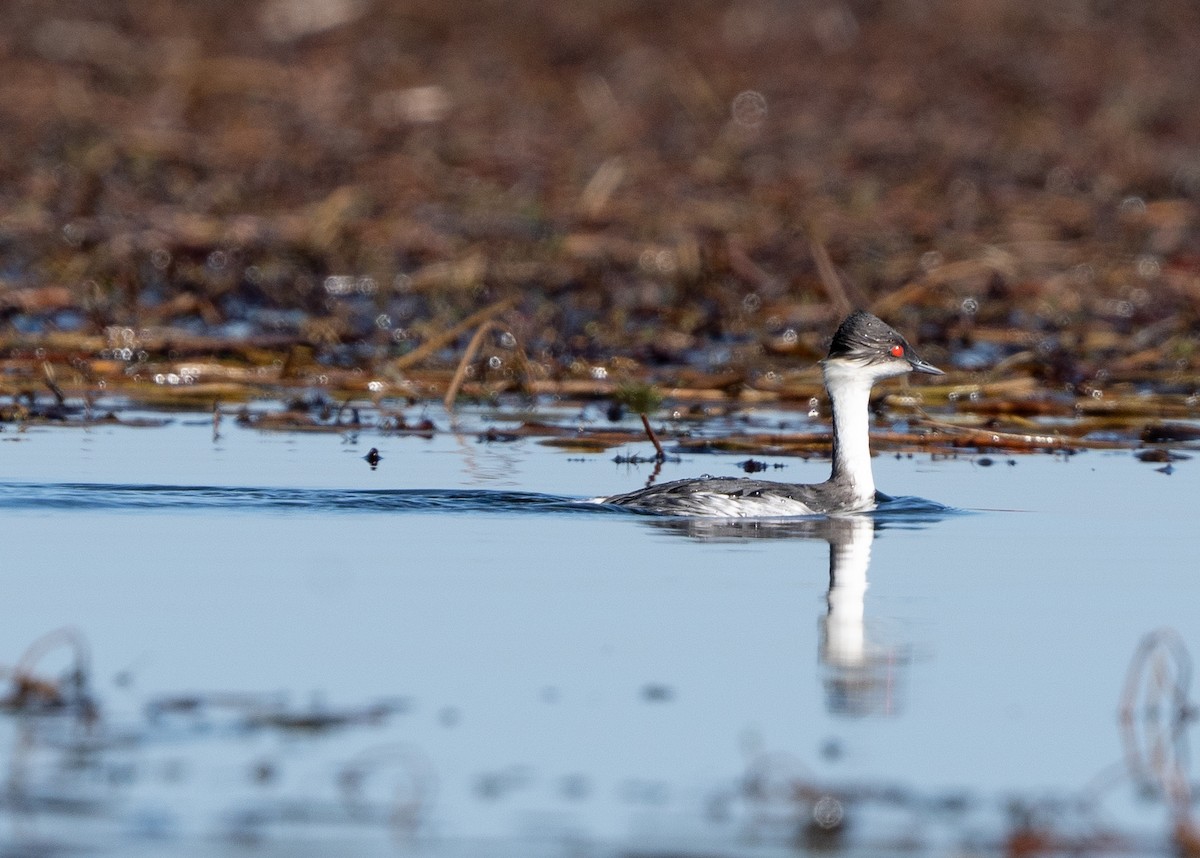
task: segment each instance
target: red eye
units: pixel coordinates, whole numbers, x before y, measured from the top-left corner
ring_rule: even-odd
[[[899,344],[894,344],[890,350],[890,354],[895,357],[900,358],[904,356],[904,347]]]

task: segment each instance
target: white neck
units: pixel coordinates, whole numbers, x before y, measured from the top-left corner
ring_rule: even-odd
[[[831,481],[852,489],[856,505],[869,506],[874,503],[875,492],[870,453],[868,408],[871,388],[875,380],[870,372],[864,372],[862,367],[832,360],[824,363],[823,370],[824,380],[832,401],[833,427],[833,459]]]

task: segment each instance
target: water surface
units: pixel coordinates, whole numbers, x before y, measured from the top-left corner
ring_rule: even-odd
[[[791,854],[800,842],[871,851],[902,841],[932,854],[947,846],[997,850],[1013,827],[1012,801],[1032,807],[1030,818],[1075,837],[1109,827],[1151,852],[1165,849],[1168,813],[1162,800],[1142,799],[1125,771],[1117,710],[1128,663],[1146,633],[1172,626],[1187,647],[1200,642],[1189,525],[1198,490],[1187,461],[1168,476],[1124,453],[1029,457],[982,467],[977,459],[877,458],[877,483],[887,492],[937,500],[969,514],[890,514],[845,526],[796,521],[776,526],[670,521],[578,503],[581,498],[637,488],[650,473],[595,454],[561,453],[528,440],[482,444],[474,430],[417,438],[259,433],[230,426],[214,443],[210,421],[197,418],[157,428],[44,429],[0,432],[0,539],[5,547],[5,622],[0,625],[0,664],[12,665],[38,636],[68,626],[85,642],[97,720],[9,713],[0,720],[0,757],[9,774],[7,847],[227,854],[238,849],[336,848],[363,854],[407,852],[549,854],[638,850]],[[700,455],[667,465],[660,479],[735,471],[736,457]],[[768,475],[797,482],[824,479],[825,463],[785,460]],[[70,665],[70,647],[53,642],[33,672],[54,678]],[[384,456],[375,471],[361,458],[373,446]]]

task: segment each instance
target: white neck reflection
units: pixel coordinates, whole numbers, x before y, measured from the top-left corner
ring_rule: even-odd
[[[874,641],[869,634],[865,599],[868,586],[868,574],[877,518],[868,514],[787,520],[675,519],[660,516],[648,520],[652,525],[706,541],[736,541],[763,538],[824,539],[829,545],[829,586],[826,596],[826,614],[819,618],[818,658],[826,670],[822,680],[828,710],[836,714],[856,717],[898,714],[903,670],[909,659],[907,646]]]

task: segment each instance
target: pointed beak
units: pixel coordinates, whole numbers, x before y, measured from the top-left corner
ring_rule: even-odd
[[[934,375],[944,375],[944,372],[911,352],[906,356],[912,371]]]

